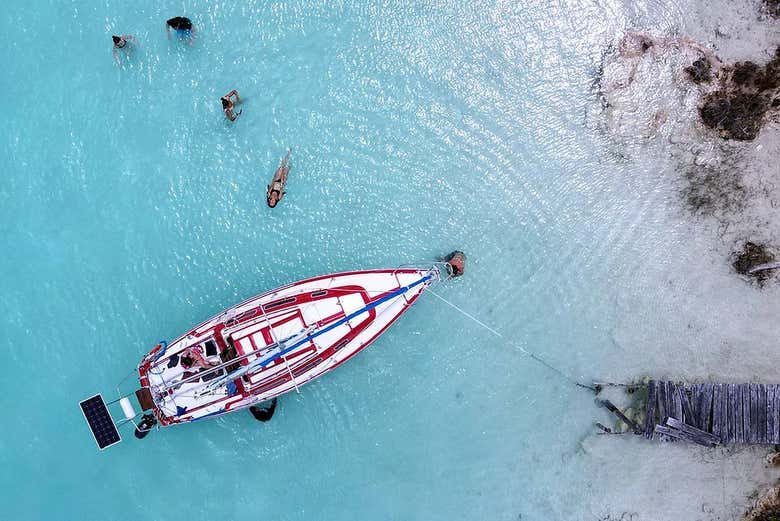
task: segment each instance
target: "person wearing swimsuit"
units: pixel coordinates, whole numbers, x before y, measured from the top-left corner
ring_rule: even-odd
[[[192,45],[194,39],[195,29],[190,19],[185,17],[177,16],[166,21],[166,30],[168,38],[170,39],[170,28],[174,29],[179,37],[187,40],[189,45]]]
[[[274,208],[281,199],[285,193],[284,188],[286,184],[287,177],[290,169],[288,163],[291,151],[288,151],[274,175],[271,184],[267,186],[267,203],[270,208]]]
[[[240,116],[243,110],[240,110],[234,114],[234,110],[236,103],[240,103],[240,98],[238,93],[235,89],[230,92],[221,98],[222,106],[224,112],[226,116],[231,122],[236,120],[238,116]],[[235,97],[235,102],[230,98]]]
[[[133,46],[127,44],[132,42],[135,43],[135,37],[132,35],[121,35],[123,36],[112,35],[113,44],[112,53],[115,61],[118,65],[120,63],[120,59],[119,54],[120,48],[124,53],[126,57]]]
[[[206,360],[201,350],[198,346],[193,346],[184,350],[180,358],[182,367],[185,369],[191,369],[197,366],[198,367],[206,369],[216,365],[216,362],[210,362]]]

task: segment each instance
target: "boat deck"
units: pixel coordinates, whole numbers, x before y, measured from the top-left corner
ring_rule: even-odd
[[[290,391],[344,362],[369,344],[418,297],[424,285],[383,302],[386,297],[430,273],[416,269],[346,273],[292,284],[242,303],[201,324],[172,343],[160,358],[139,368],[142,385],[148,385],[156,397],[158,416],[163,424],[182,422],[231,411]],[[199,350],[210,364],[225,366],[218,370],[182,367],[181,355],[193,349]],[[294,343],[295,347],[281,356],[275,356],[285,340],[307,329],[317,332]],[[227,373],[254,363],[251,370],[227,383]],[[382,304],[374,309],[372,303]]]

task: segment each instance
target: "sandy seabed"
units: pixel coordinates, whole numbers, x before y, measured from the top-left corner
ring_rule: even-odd
[[[611,333],[617,349],[605,363],[606,378],[620,383],[642,376],[698,381],[779,383],[777,356],[780,319],[780,284],[776,275],[762,284],[737,274],[732,267],[736,252],[747,241],[763,244],[778,254],[780,245],[780,110],[770,111],[756,140],[727,142],[702,124],[698,109],[704,96],[716,86],[695,84],[684,70],[703,55],[718,68],[747,59],[762,65],[772,58],[780,43],[780,20],[771,16],[761,1],[695,2],[681,19],[663,18],[661,5],[636,7],[635,15],[607,46],[599,71],[599,105],[590,115],[590,124],[602,130],[608,143],[621,158],[641,166],[654,158],[654,167],[643,168],[642,175],[670,176],[674,187],[668,205],[678,207],[677,225],[669,234],[679,234],[687,244],[685,252],[658,252],[660,267],[632,275],[636,291],[620,298],[618,324]],[[762,494],[780,478],[780,470],[765,462],[771,448],[731,446],[711,450],[678,443],[650,443],[632,436],[592,436],[582,441],[582,467],[577,470],[593,477],[589,483],[592,518],[607,521],[740,520]],[[666,309],[668,330],[658,332],[643,317],[657,309]],[[643,286],[648,290],[661,279],[671,288],[652,302],[644,298]],[[665,347],[660,339],[673,339]]]

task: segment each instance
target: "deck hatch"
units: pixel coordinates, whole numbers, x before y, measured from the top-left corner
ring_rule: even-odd
[[[113,420],[101,395],[97,394],[85,400],[81,401],[79,405],[100,450],[102,450],[112,445],[120,442],[121,438],[116,425]]]
[[[263,310],[266,311],[288,304],[294,303],[298,299],[295,297],[290,297],[280,300],[263,305]]]

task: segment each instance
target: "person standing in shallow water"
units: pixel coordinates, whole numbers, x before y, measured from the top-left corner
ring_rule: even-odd
[[[178,16],[167,20],[166,23],[166,30],[168,38],[170,39],[170,30],[174,29],[180,38],[187,40],[188,44],[192,46],[194,39],[195,29],[190,19],[185,17]]]
[[[235,89],[230,92],[221,98],[222,108],[227,118],[231,121],[235,121],[240,114],[241,116],[242,110],[239,110],[238,113],[234,114],[235,105],[241,101],[238,93]],[[235,97],[235,102],[230,98]]]
[[[112,51],[114,59],[118,65],[120,62],[120,49],[126,57],[133,46],[129,45],[131,42],[135,45],[135,37],[132,35],[121,35],[123,36],[112,35],[113,45]]]

